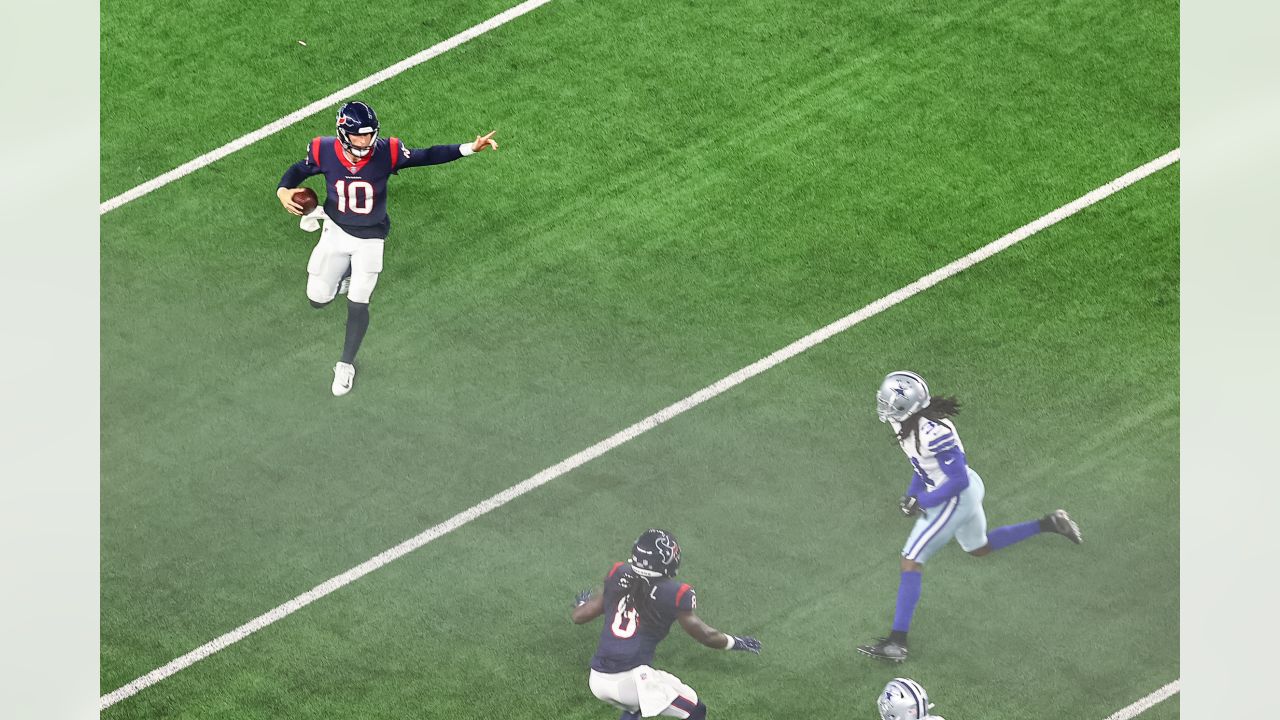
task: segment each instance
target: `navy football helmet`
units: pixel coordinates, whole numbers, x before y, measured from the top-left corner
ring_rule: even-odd
[[[372,108],[362,102],[354,101],[345,104],[339,109],[336,120],[337,132],[338,137],[344,149],[355,158],[363,158],[372,151],[378,137],[379,125],[377,117]],[[372,135],[369,145],[363,148],[356,147],[350,140],[350,135]]]
[[[674,536],[665,530],[657,529],[649,529],[638,538],[634,545],[629,563],[636,573],[648,577],[672,577],[676,575],[680,562],[680,548]]]

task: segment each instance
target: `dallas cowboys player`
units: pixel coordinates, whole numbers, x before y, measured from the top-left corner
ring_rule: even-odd
[[[322,309],[343,291],[348,295],[348,313],[344,346],[340,361],[334,366],[333,395],[342,396],[351,390],[355,374],[354,360],[369,324],[369,302],[383,265],[383,246],[391,225],[387,211],[387,183],[391,175],[405,168],[446,163],[483,150],[498,147],[491,132],[468,143],[409,149],[397,137],[379,138],[379,122],[373,110],[361,101],[345,103],[337,113],[337,137],[316,137],[310,142],[306,157],[286,170],[278,185],[277,196],[287,211],[302,216],[302,208],[291,199],[305,178],[322,173],[326,178],[326,198],[323,206],[302,221],[304,229],[315,230],[319,219],[325,220],[321,236],[309,258],[307,294],[313,307]]]
[[[910,678],[894,678],[885,687],[878,698],[877,705],[881,720],[946,720],[940,716],[932,715],[927,712],[933,707],[923,687]]]
[[[954,423],[947,418],[958,414],[959,402],[951,397],[931,397],[925,380],[912,371],[895,371],[886,376],[877,394],[877,411],[880,422],[889,422],[914,471],[907,491],[898,504],[905,516],[919,516],[901,553],[901,574],[895,613],[890,636],[856,648],[865,655],[897,662],[907,659],[907,633],[921,590],[923,564],[954,537],[967,553],[978,558],[1043,532],[1059,533],[1078,545],[1082,542],[1079,526],[1061,508],[1037,520],[1001,527],[989,532],[983,507],[984,483],[968,463]]]
[[[704,623],[696,614],[696,598],[692,586],[673,580],[680,563],[680,547],[673,536],[662,529],[649,529],[636,540],[628,563],[616,562],[605,578],[603,594],[594,597],[588,589],[578,594],[571,618],[577,624],[586,623],[609,611],[590,668],[589,686],[597,698],[622,710],[621,720],[637,720],[642,717],[664,716],[702,720],[708,710],[695,691],[672,674],[652,668],[655,649],[675,621],[698,642],[713,649],[748,651],[759,655],[762,646],[756,638],[726,635]]]

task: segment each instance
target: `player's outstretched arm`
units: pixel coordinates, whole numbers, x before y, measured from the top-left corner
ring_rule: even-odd
[[[478,135],[470,148],[473,153],[482,151],[487,148],[491,148],[496,151],[498,148],[498,143],[492,139],[497,130],[494,130],[482,136]]]
[[[401,146],[400,155],[396,162],[396,169],[418,167],[448,163],[489,148],[496,150],[499,146],[493,138],[496,130],[481,136],[477,136],[473,142],[467,143],[444,145],[437,145],[425,148],[410,148]]]
[[[742,637],[729,635],[721,632],[710,626],[703,621],[692,611],[680,612],[677,616],[679,623],[686,633],[705,646],[715,649],[745,651],[759,654],[761,650],[761,643],[753,637]]]
[[[591,590],[584,590],[577,595],[572,613],[572,621],[576,624],[583,624],[603,615],[603,595],[592,595]]]

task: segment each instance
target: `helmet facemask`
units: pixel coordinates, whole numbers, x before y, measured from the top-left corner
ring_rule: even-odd
[[[345,128],[338,127],[338,135],[341,143],[345,151],[355,158],[363,158],[371,153],[377,141],[378,135],[378,130],[374,127],[371,132],[348,132]],[[362,148],[357,146],[351,142],[351,136],[362,136],[371,135],[371,139],[368,145]],[[369,128],[361,128],[361,130],[366,130]]]
[[[336,121],[338,139],[345,151],[353,158],[365,158],[372,152],[378,139],[379,123],[376,114],[367,104],[357,101],[352,101],[342,106],[338,113]],[[367,146],[360,147],[351,141],[353,136],[371,136]]]

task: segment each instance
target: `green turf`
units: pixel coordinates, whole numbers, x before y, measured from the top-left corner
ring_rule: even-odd
[[[394,228],[354,393],[338,401],[327,393],[344,313],[306,307],[303,269],[312,239],[280,212],[271,189],[310,136],[329,132],[325,113],[105,216],[103,222],[102,691],[110,690],[748,363],[1177,145],[1177,4],[1123,8],[1095,0],[1060,3],[816,3],[783,11],[768,3],[554,3],[368,92],[388,131],[417,144],[454,141],[497,127],[502,150],[393,180]],[[568,624],[566,603],[651,523],[678,533],[706,620],[765,641],[761,658],[712,653],[679,636],[661,646],[659,663],[695,686],[719,717],[858,716],[893,670],[851,657],[851,645],[885,629],[892,606],[897,551],[908,529],[892,505],[910,473],[871,412],[871,395],[885,370],[911,366],[968,403],[960,425],[973,463],[986,480],[991,524],[1020,521],[1062,504],[1079,516],[1090,542],[1080,549],[1043,537],[979,562],[949,548],[928,569],[907,672],[926,684],[947,717],[1044,717],[1048,707],[1099,719],[1177,677],[1177,180],[1175,167],[917,297],[109,710],[105,717],[613,717],[585,688],[585,665],[598,631]],[[316,10],[305,18],[326,58],[300,71],[294,46],[261,53],[263,37],[298,32],[290,10],[237,20],[238,2],[206,6],[213,35],[185,26],[177,9],[149,10],[170,33],[129,34],[141,6],[126,4],[104,12],[102,196],[108,197],[495,13],[503,3],[433,3],[428,29],[389,38],[344,66],[340,15]],[[121,131],[140,100],[152,107],[165,147],[141,154]],[[187,92],[141,80],[174,54],[192,58],[175,73]],[[407,4],[368,22],[383,29],[411,23]],[[1143,719],[1177,716],[1176,699]]]

